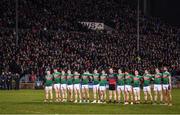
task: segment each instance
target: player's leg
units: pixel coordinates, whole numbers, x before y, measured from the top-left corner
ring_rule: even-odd
[[[97,101],[97,84],[94,89],[94,94],[93,92],[94,98],[94,100]]]
[[[125,95],[125,100],[124,104],[128,104],[129,98],[129,93],[126,85],[125,87],[125,91],[124,89]]]
[[[96,87],[96,85],[93,85],[93,102],[91,103],[96,103],[96,95],[97,97],[96,93],[97,94],[96,90],[97,92]]]
[[[53,98],[53,89],[51,85],[49,88],[50,100],[51,98],[50,102],[52,102]]]
[[[62,84],[60,88],[61,94],[61,99],[63,102],[64,98],[64,93]]]
[[[45,95],[44,103],[45,102],[49,101],[48,100],[48,88],[49,87],[45,86],[45,91],[44,89]]]
[[[171,106],[172,106],[172,99],[171,90],[169,88],[168,93],[168,105]]]
[[[74,96],[75,100],[74,103],[77,103],[78,101],[77,102],[78,98],[78,92],[76,88],[74,88]]]
[[[157,85],[154,85],[154,104],[157,104],[158,92],[158,90]]]
[[[113,90],[114,98],[114,103],[118,102],[117,99],[117,97],[116,90]]]
[[[86,99],[88,103],[90,102],[89,97],[90,99],[89,92],[89,88],[87,84],[86,88],[86,92],[87,96],[86,94],[87,98]]]
[[[160,96],[160,102],[162,105],[163,101],[163,91],[161,90],[162,91],[158,91],[158,92]]]
[[[106,87],[104,87],[103,94],[103,103],[106,103]]]
[[[112,90],[109,90],[109,102],[112,102]]]
[[[71,85],[70,88],[70,95],[71,93],[70,98],[71,103],[73,100],[73,85]]]
[[[153,99],[150,86],[148,86],[147,89],[147,94],[149,95],[151,103],[153,102]]]
[[[131,100],[130,101],[132,105],[134,101],[134,95],[133,97],[134,91],[133,93],[133,88],[134,87],[130,86],[129,91],[131,98]]]
[[[137,93],[138,98],[137,96],[138,102],[139,103],[140,103],[141,97],[140,93],[140,89],[138,86]]]
[[[138,98],[137,91],[135,88],[133,88],[134,100],[136,104],[138,99],[136,98]]]
[[[119,103],[120,103],[121,97],[121,91],[120,86],[117,86],[117,98]]]
[[[81,92],[81,88],[79,88],[78,92],[79,100],[80,104],[82,101],[82,97]]]
[[[99,93],[100,97],[100,101],[97,102],[100,103],[101,103],[103,99],[103,93],[102,86],[100,86],[100,95]]]
[[[61,101],[61,97],[60,90],[60,84],[58,84],[58,97],[59,103]]]
[[[82,95],[81,93],[82,97],[83,102],[85,102],[85,88],[83,84],[82,87],[82,93],[81,91]]]
[[[125,90],[124,86],[121,87],[121,91],[120,94],[121,92],[120,100],[123,99],[121,102],[125,102],[125,91],[123,90]]]
[[[143,87],[144,99],[144,103],[147,103],[148,96],[147,87],[148,86],[144,87]]]
[[[58,102],[58,95],[57,84],[54,84],[55,96],[56,100],[55,98],[55,101]]]
[[[67,89],[67,85],[65,83],[64,89],[65,99],[65,103],[67,100],[67,96],[68,92]]]

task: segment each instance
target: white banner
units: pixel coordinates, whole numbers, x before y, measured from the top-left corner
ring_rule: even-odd
[[[83,25],[86,26],[90,29],[95,30],[104,30],[104,23],[92,22],[79,22]]]

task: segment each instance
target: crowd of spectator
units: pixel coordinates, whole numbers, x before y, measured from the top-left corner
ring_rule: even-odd
[[[80,71],[87,70],[91,71],[95,68],[99,70],[106,69],[110,67],[117,68],[121,68],[124,70],[132,70],[137,69],[142,70],[147,69],[152,70],[156,67],[168,66],[171,72],[180,71],[180,48],[179,44],[180,32],[177,27],[173,27],[161,21],[159,18],[147,17],[140,12],[140,31],[139,44],[137,41],[137,31],[136,24],[137,20],[136,15],[136,10],[127,5],[124,0],[87,0],[89,1],[80,0],[19,0],[19,6],[18,10],[19,14],[19,35],[18,48],[16,42],[15,21],[15,1],[3,0],[0,3],[0,9],[1,13],[0,18],[0,41],[1,67],[1,73],[4,71],[10,71],[13,73],[24,74],[33,72],[32,77],[35,73],[38,76],[43,77],[45,69],[48,68],[58,67],[62,69],[68,69]],[[91,31],[79,24],[79,21],[85,21],[102,22],[116,29],[112,34],[104,33],[99,33],[95,31]]]

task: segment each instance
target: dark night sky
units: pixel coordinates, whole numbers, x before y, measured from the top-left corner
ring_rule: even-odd
[[[180,0],[150,0],[151,4],[150,2],[150,15],[157,17],[159,17],[165,21],[171,23],[173,25],[178,25],[176,26],[180,27]]]

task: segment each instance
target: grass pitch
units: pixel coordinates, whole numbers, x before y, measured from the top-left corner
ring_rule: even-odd
[[[180,114],[180,89],[173,89],[172,93],[173,99],[173,106],[157,105],[146,104],[132,105],[112,104],[84,104],[64,103],[54,103],[56,102],[50,103],[45,103],[43,102],[44,96],[44,91],[42,90],[21,90],[17,91],[13,90],[10,91],[0,90],[0,114],[9,114],[13,113],[16,114],[27,113],[32,114],[30,113],[39,114],[43,114],[47,113],[56,114],[118,114],[122,113],[123,114],[127,113],[131,114],[135,113],[138,114],[142,113],[151,114]],[[92,95],[92,90],[91,92],[91,97]]]

